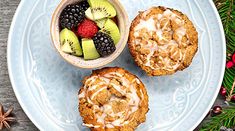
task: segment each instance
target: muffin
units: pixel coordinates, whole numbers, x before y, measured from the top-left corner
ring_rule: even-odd
[[[118,67],[109,67],[93,71],[91,75],[83,80],[83,85],[80,90],[78,95],[79,101],[79,110],[80,114],[83,119],[84,125],[88,127],[93,131],[106,131],[104,130],[114,131],[118,130],[123,131],[133,131],[139,124],[144,122],[146,118],[146,114],[148,111],[148,96],[144,85],[138,78],[138,77],[123,69]]]
[[[148,10],[139,13],[133,21],[131,25],[130,30],[129,36],[128,45],[130,52],[138,66],[139,66],[150,76],[157,76],[174,74],[176,71],[185,69],[191,64],[192,60],[196,53],[198,49],[198,34],[193,24],[186,15],[176,10],[163,7],[153,7]]]

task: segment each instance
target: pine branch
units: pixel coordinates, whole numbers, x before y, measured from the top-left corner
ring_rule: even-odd
[[[231,53],[232,55],[235,51],[235,0],[214,0],[214,1],[219,13],[223,24],[226,37],[227,56],[227,61],[231,60]],[[233,84],[234,83],[235,73],[235,68],[226,69],[228,68],[226,68],[223,82],[223,86],[226,88],[227,92],[230,92]],[[235,94],[235,90],[233,90],[232,94]]]
[[[203,123],[202,127],[201,127],[200,131],[220,131],[220,127],[223,126],[227,127],[228,128],[234,128],[235,124],[235,107],[231,107],[227,108],[224,108],[222,113],[220,115],[213,117],[208,121]]]
[[[226,99],[227,101],[231,101],[231,97],[235,94],[233,94],[235,87],[235,79],[234,77],[234,81],[231,89],[229,94],[228,95]]]
[[[235,51],[235,0],[214,0],[214,2],[217,8],[221,18],[223,25],[226,39],[227,55],[227,61],[231,61],[231,56]],[[235,107],[234,103],[230,103],[230,107],[223,109],[223,111],[220,115],[213,117],[209,120],[205,120],[202,125],[200,131],[219,131],[221,126],[224,126],[230,128],[235,128]],[[235,67],[233,68],[229,68],[231,69],[226,68],[224,76],[223,85],[226,90],[229,94],[228,93],[227,99],[232,97],[231,96],[235,94],[235,88],[234,90],[235,84]]]

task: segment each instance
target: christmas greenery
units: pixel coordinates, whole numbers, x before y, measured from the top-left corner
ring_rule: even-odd
[[[204,124],[200,130],[201,131],[219,131],[222,126],[228,127],[230,128],[234,128],[235,124],[235,107],[230,107],[223,109],[223,110],[222,114],[219,115],[211,118],[209,121]]]
[[[226,38],[227,56],[227,61],[229,61],[231,60],[231,56],[235,51],[235,1],[233,0],[214,0],[216,6],[220,15],[224,28]],[[223,83],[223,85],[229,93],[230,93],[232,89],[232,93],[231,94],[227,94],[230,95],[235,94],[235,90],[233,89],[232,88],[234,82],[235,74],[235,67],[232,68],[226,68]]]
[[[226,108],[224,108],[221,114],[210,118],[209,120],[204,120],[204,121],[200,130],[201,131],[218,131],[223,127],[231,128],[235,128],[235,104],[233,100],[231,103],[231,99],[235,94],[235,66],[233,65],[234,66],[230,68],[226,67],[223,82],[223,88],[225,88],[227,93],[226,98],[227,102],[233,104],[229,104],[230,106]],[[235,1],[233,0],[214,0],[214,2],[217,8],[221,18],[223,25],[225,33],[226,40],[227,54],[227,59],[226,57],[227,62],[232,61],[232,56],[235,52]]]

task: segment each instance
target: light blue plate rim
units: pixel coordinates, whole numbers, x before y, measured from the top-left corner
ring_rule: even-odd
[[[210,4],[211,4],[214,11],[216,15],[216,17],[219,21],[218,20],[220,30],[222,35],[221,36],[221,37],[223,41],[223,63],[224,67],[223,65],[221,71],[222,72],[220,78],[219,83],[218,81],[217,89],[216,93],[212,99],[210,104],[208,106],[204,113],[197,122],[197,123],[194,124],[190,130],[193,130],[201,123],[208,113],[209,109],[210,110],[214,103],[217,97],[218,92],[219,93],[223,79],[225,70],[226,58],[226,42],[224,30],[221,19],[218,12],[216,7],[213,1],[214,0],[209,0]]]
[[[19,4],[13,17],[9,32],[8,37],[7,54],[7,60],[9,76],[13,89],[14,92],[19,103],[26,114],[29,118],[35,125],[40,130],[56,129],[57,127],[52,125],[54,124],[52,123],[48,123],[46,124],[41,122],[46,121],[44,120],[48,118],[44,118],[41,116],[35,117],[36,114],[40,114],[38,112],[34,114],[31,114],[29,110],[31,109],[26,105],[25,101],[22,98],[21,94],[18,89],[14,80],[14,73],[11,68],[13,64],[11,61],[11,55],[12,53],[10,51],[12,44],[13,46],[12,40],[12,36],[14,33],[15,24],[17,20],[17,16],[18,16],[25,0],[21,0]],[[32,105],[29,107],[33,108],[34,108],[34,110],[40,109],[37,103],[32,104],[33,103],[27,103]],[[53,128],[51,128],[47,127],[48,124],[52,124],[50,125],[53,126]],[[32,95],[30,94],[28,95],[30,95],[32,99],[34,99]],[[43,114],[43,113],[41,110],[40,112]],[[39,120],[40,118],[40,122]],[[34,101],[35,103],[35,100]]]

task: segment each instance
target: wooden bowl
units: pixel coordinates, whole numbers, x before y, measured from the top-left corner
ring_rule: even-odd
[[[59,35],[60,31],[59,26],[59,18],[62,11],[67,5],[80,1],[82,0],[62,0],[61,2],[56,9],[53,14],[50,28],[51,36],[53,44],[56,49],[62,57],[64,59],[71,64],[77,67],[90,69],[91,68],[97,68],[105,65],[111,62],[117,58],[123,50],[125,47],[125,46],[127,43],[129,32],[129,21],[128,16],[124,8],[119,1],[120,0],[109,0],[109,2],[114,6],[115,10],[116,8],[118,25],[120,32],[121,36],[120,40],[116,45],[116,50],[113,54],[109,55],[111,56],[103,57],[93,60],[84,60],[83,57],[77,57],[63,52],[60,47]]]

